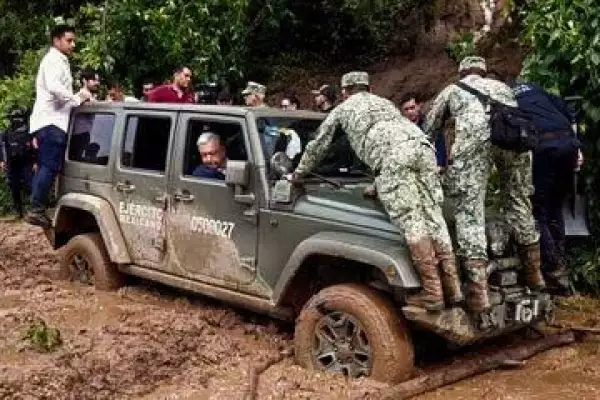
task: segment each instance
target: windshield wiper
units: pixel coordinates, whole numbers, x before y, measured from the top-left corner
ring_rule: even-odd
[[[339,182],[328,178],[313,172],[309,172],[308,174],[320,180],[333,186],[338,189],[340,189],[342,186],[343,185]]]

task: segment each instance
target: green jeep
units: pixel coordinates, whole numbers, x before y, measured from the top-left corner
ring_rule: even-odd
[[[420,331],[430,331],[455,344],[463,345],[501,334],[552,316],[552,300],[545,294],[532,294],[520,282],[518,262],[505,227],[498,223],[491,231],[489,278],[493,309],[482,318],[457,307],[436,314],[404,305],[406,296],[420,290],[420,284],[401,236],[388,219],[378,200],[363,198],[363,190],[373,179],[355,158],[343,135],[339,135],[328,157],[309,179],[293,185],[280,177],[291,170],[325,115],[316,113],[235,107],[138,103],[113,103],[83,106],[72,112],[65,166],[56,186],[57,201],[48,235],[54,247],[60,251],[61,271],[65,278],[91,283],[101,290],[119,289],[125,275],[133,275],[221,300],[260,313],[295,322],[295,356],[299,364],[309,369],[337,371],[350,377],[367,376],[395,383],[410,378],[414,367],[414,350],[411,336]],[[224,180],[199,178],[192,173],[201,162],[195,142],[205,131],[215,132],[226,146],[228,160]]]

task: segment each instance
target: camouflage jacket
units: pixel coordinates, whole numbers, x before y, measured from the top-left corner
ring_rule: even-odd
[[[367,92],[360,92],[351,96],[333,110],[321,124],[314,139],[308,144],[296,170],[295,174],[302,175],[314,169],[326,154],[338,127],[344,131],[351,146],[359,158],[375,172],[380,170],[383,157],[389,148],[395,146],[401,146],[402,142],[412,139],[418,139],[427,140],[419,128],[404,117],[392,102],[386,99]],[[377,129],[381,127],[389,127],[393,129]],[[385,132],[394,132],[392,136]]]
[[[437,133],[441,131],[445,120],[450,117],[455,117],[455,140],[451,152],[451,157],[454,158],[479,152],[482,145],[488,142],[490,138],[489,118],[483,105],[476,96],[452,84],[445,88],[435,99],[427,116],[425,131],[430,140],[434,140]],[[460,81],[488,95],[493,99],[508,105],[516,106],[516,101],[512,90],[502,82],[482,77],[478,75],[468,75]]]

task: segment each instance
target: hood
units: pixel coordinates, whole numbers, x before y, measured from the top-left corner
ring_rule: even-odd
[[[298,199],[293,212],[298,215],[302,215],[335,222],[339,222],[346,225],[357,225],[363,227],[385,231],[392,233],[398,233],[398,230],[391,223],[382,205],[378,200],[366,199],[363,196],[364,185],[350,185],[337,189],[326,186],[307,188],[307,194]]]

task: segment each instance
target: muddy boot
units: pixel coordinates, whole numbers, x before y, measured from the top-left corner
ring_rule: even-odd
[[[525,283],[532,291],[539,291],[545,289],[546,285],[541,270],[540,247],[538,243],[527,246],[519,246],[519,253],[521,260],[525,268]]]
[[[569,280],[568,271],[564,265],[559,265],[546,273],[547,288],[549,293],[559,296],[569,296],[573,294]]]
[[[434,245],[436,254],[439,260],[441,269],[441,279],[443,290],[447,300],[450,305],[458,305],[464,301],[464,296],[462,292],[460,279],[459,279],[455,256],[451,250],[443,250],[439,245]]]
[[[490,308],[491,307],[488,290],[487,279],[487,264],[486,260],[481,260],[473,259],[465,261],[465,268],[468,277],[467,284],[467,306],[469,310],[475,313],[480,313]]]
[[[440,311],[444,309],[444,302],[441,282],[437,267],[437,261],[431,241],[427,238],[422,240],[408,245],[410,250],[414,265],[420,276],[422,284],[422,290],[418,295],[410,296],[407,300],[407,304],[425,309],[428,311]]]
[[[32,209],[26,214],[25,220],[30,224],[42,227],[42,228],[46,229],[51,227],[51,223],[50,219],[46,215],[44,209]]]

